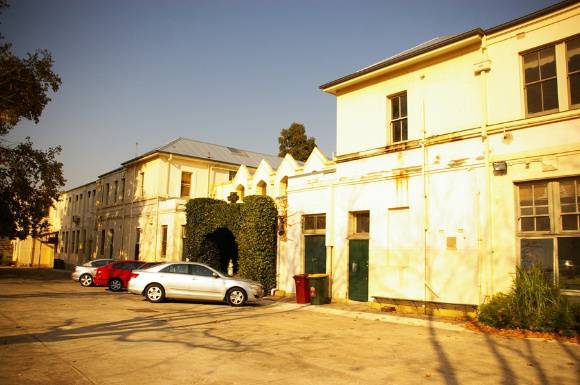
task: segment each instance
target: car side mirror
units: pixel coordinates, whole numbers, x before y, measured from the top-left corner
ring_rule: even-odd
[[[219,278],[219,275],[217,273],[213,272],[212,275],[214,278]]]

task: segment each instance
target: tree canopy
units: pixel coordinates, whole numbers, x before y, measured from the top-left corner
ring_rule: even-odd
[[[28,235],[36,236],[48,228],[47,218],[50,207],[59,195],[59,190],[65,183],[62,170],[62,164],[55,159],[61,150],[60,145],[44,151],[34,148],[29,137],[24,142],[15,144],[6,140],[5,135],[23,119],[38,122],[45,107],[50,100],[49,93],[58,91],[61,81],[60,77],[52,71],[53,60],[49,50],[39,50],[22,58],[12,54],[12,44],[4,41],[4,36],[0,34],[0,236],[25,239]],[[6,0],[0,0],[0,15],[8,5]]]
[[[278,156],[283,158],[286,154],[290,153],[295,160],[306,161],[316,145],[315,138],[313,137],[307,137],[304,125],[300,123],[293,122],[289,128],[285,128],[281,130],[279,138],[279,151]]]

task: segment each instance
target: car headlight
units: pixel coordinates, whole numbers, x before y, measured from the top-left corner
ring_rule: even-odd
[[[262,286],[257,284],[254,284],[250,285],[251,290],[254,291],[258,292],[262,290]]]

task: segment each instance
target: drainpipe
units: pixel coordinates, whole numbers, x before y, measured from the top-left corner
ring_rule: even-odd
[[[423,193],[423,242],[424,264],[424,313],[427,314],[427,308],[426,304],[429,299],[428,294],[429,286],[428,257],[428,251],[427,247],[428,241],[428,205],[427,179],[426,170],[428,162],[426,143],[425,111],[425,105],[424,96],[423,94],[422,107],[422,139],[421,144],[423,160],[422,169]]]
[[[485,196],[487,205],[487,232],[487,266],[484,265],[487,277],[485,285],[485,296],[490,295],[493,291],[494,262],[492,204],[492,180],[490,170],[490,144],[487,130],[488,118],[487,95],[487,74],[489,68],[480,71],[481,81],[481,98],[482,112],[481,132],[484,155],[485,166],[486,184]],[[486,36],[482,36],[482,52],[484,60],[488,60],[487,53]]]

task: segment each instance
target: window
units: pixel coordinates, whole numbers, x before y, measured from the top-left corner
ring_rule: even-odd
[[[74,253],[75,251],[75,242],[76,232],[74,231],[72,231],[71,235],[71,253]]]
[[[181,197],[190,197],[191,187],[191,179],[192,173],[188,172],[182,172],[181,177]]]
[[[110,185],[108,182],[105,187],[105,194],[104,198],[105,204],[108,204],[109,198],[110,189]]]
[[[139,260],[140,250],[141,236],[141,232],[142,232],[141,228],[136,228],[135,238],[134,257],[135,260]]]
[[[288,177],[286,176],[280,180],[279,189],[279,195],[281,196],[285,196],[287,195]]]
[[[120,200],[122,201],[124,200],[125,190],[125,178],[122,178],[121,181],[121,193]]]
[[[105,245],[105,230],[102,230],[101,233],[100,250],[99,249],[100,255],[104,255]]]
[[[204,266],[193,264],[192,267],[192,274],[194,275],[201,276],[210,277],[213,275],[213,271],[212,271]]]
[[[261,196],[265,196],[267,192],[267,186],[265,181],[261,180],[257,183],[256,188],[256,194]]]
[[[162,237],[161,244],[161,256],[164,257],[166,256],[167,252],[167,239],[168,235],[167,230],[168,232],[168,226],[166,225],[162,225],[161,228]]]
[[[324,233],[326,226],[325,214],[316,214],[312,215],[303,215],[303,232],[320,232]]]
[[[559,185],[559,193],[561,213],[561,222],[563,231],[578,231],[580,228],[580,178],[570,179],[561,181]]]
[[[184,274],[190,274],[189,271],[189,265],[187,264],[172,264],[162,269],[161,272],[165,273]]]
[[[68,231],[64,233],[64,252],[67,253],[68,253]]]
[[[77,255],[79,251],[80,235],[80,230],[77,230],[76,233],[76,242],[75,253],[77,253]]]
[[[524,83],[527,112],[529,114],[533,114],[558,109],[558,99],[556,71],[555,46],[552,45],[523,55],[524,75]]]
[[[109,258],[113,258],[114,244],[114,229],[110,229],[109,232],[110,237],[109,250]]]
[[[407,92],[390,97],[391,115],[390,125],[391,129],[391,138],[393,143],[404,141],[408,140],[408,134],[407,109]]]
[[[546,274],[559,284],[560,288],[567,290],[580,290],[580,177],[574,177],[517,184],[518,202],[518,226],[520,238],[520,262],[522,267],[528,267],[535,263],[541,266]]]
[[[118,195],[118,181],[116,180],[114,181],[113,196],[113,203],[117,201]]]
[[[580,103],[580,37],[575,38],[570,40],[566,43],[567,59],[568,82],[570,97],[570,104],[577,107]]]
[[[144,176],[145,178],[144,172],[140,172],[139,175],[139,176],[140,196],[143,197],[145,196],[145,181]]]
[[[236,171],[229,171],[228,176],[228,180],[230,181],[234,179],[236,175]]]
[[[520,225],[520,231],[550,231],[550,221],[548,201],[548,182],[537,182],[519,185]]]
[[[351,215],[352,220],[351,229],[351,233],[355,235],[359,234],[360,235],[368,235],[370,226],[370,215],[368,211],[364,212],[356,212]]]

